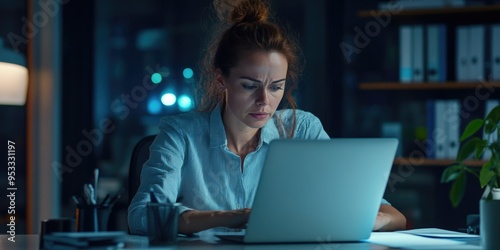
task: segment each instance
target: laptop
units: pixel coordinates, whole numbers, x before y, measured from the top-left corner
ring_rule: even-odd
[[[356,242],[365,240],[370,237],[386,186],[397,148],[398,140],[393,138],[351,138],[347,139],[311,140],[274,140],[270,144],[256,192],[252,208],[244,234],[233,235],[228,233],[216,234],[220,239],[250,243],[331,242]]]

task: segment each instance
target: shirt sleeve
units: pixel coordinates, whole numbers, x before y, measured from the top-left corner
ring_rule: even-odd
[[[128,223],[131,234],[143,235],[147,234],[147,222],[146,205],[150,200],[149,191],[151,187],[159,202],[164,202],[168,201],[172,202],[176,201],[181,180],[181,168],[183,164],[184,147],[182,145],[182,136],[172,127],[163,121],[160,124],[160,130],[150,148],[150,157],[143,167],[140,175],[141,183],[136,194],[132,200],[128,210]],[[184,206],[180,206],[180,214],[190,209]]]
[[[296,138],[305,139],[330,139],[330,136],[326,132],[319,118],[312,114],[312,113],[300,110],[297,110],[297,119]]]
[[[381,205],[391,205],[386,199],[382,198],[381,203]]]

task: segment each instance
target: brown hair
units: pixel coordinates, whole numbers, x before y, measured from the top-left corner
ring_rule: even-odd
[[[215,33],[215,37],[209,45],[208,49],[202,62],[202,73],[200,81],[200,88],[202,96],[198,95],[200,99],[199,111],[210,111],[217,105],[224,102],[224,96],[216,79],[216,73],[218,69],[224,76],[228,76],[230,69],[236,65],[239,59],[247,53],[253,51],[275,51],[283,55],[287,60],[288,66],[286,80],[284,100],[282,100],[282,107],[293,109],[293,125],[290,135],[293,136],[295,128],[296,120],[295,116],[296,104],[292,94],[297,87],[299,76],[301,72],[301,63],[299,59],[299,49],[293,37],[275,22],[271,21],[271,15],[268,3],[264,0],[241,0],[237,1],[225,0],[214,0],[214,6],[219,18],[223,21],[219,27],[220,33]]]

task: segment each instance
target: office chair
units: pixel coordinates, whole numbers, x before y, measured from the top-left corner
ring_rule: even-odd
[[[145,137],[138,141],[138,142],[133,149],[129,168],[128,185],[128,200],[129,204],[130,204],[138,189],[140,185],[140,176],[142,168],[145,162],[149,159],[150,151],[149,149],[156,136],[157,135],[150,135]]]

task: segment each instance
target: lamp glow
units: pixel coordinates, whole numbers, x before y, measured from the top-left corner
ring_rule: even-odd
[[[22,55],[11,50],[3,47],[3,40],[0,38],[0,104],[9,105],[23,105],[26,103],[26,99],[28,84],[28,71],[26,67],[26,60]]]
[[[26,96],[28,84],[28,69],[20,65],[10,63],[0,62],[0,104],[11,105],[24,105],[26,101]]]

